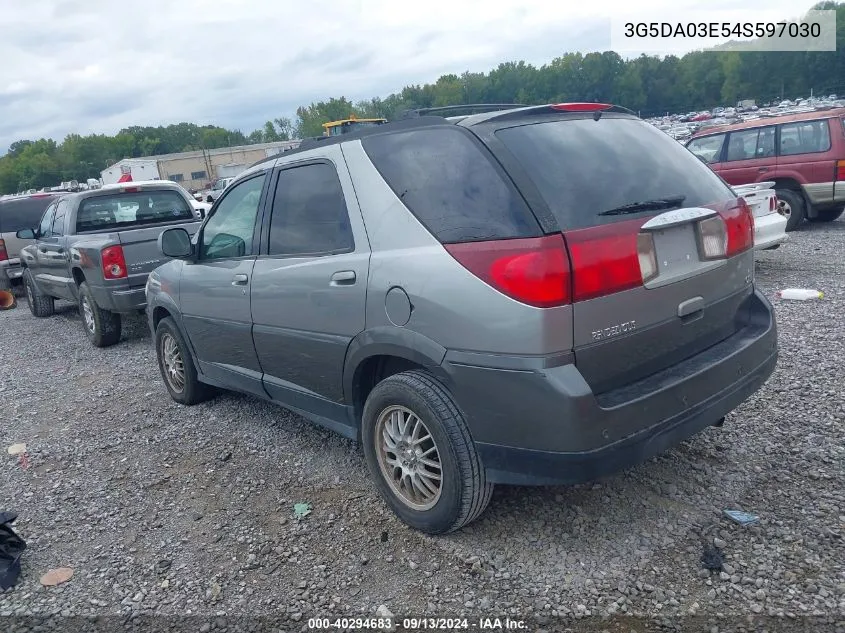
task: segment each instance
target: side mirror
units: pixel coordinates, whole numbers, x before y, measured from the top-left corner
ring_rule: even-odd
[[[166,229],[159,235],[158,242],[158,248],[163,255],[170,258],[179,259],[189,259],[193,254],[193,248],[190,235],[184,228],[176,228]]]
[[[16,232],[16,236],[18,239],[31,240],[36,239],[36,234],[35,230],[31,229],[21,229]]]

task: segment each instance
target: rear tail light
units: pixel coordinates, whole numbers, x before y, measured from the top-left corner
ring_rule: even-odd
[[[840,160],[837,162],[836,177],[836,181],[845,181],[845,160]]]
[[[776,195],[772,195],[769,200],[769,208],[770,212],[776,211],[778,206],[778,200]]]
[[[123,250],[121,246],[113,246],[102,249],[101,256],[104,278],[107,279],[121,279],[128,276]]]
[[[547,237],[508,240],[464,243],[443,245],[448,252],[469,271],[504,294],[520,302],[537,307],[550,307],[570,303],[570,270],[562,235],[552,235]]]
[[[716,216],[699,221],[698,230],[700,253],[701,259],[710,260],[723,258],[727,255],[728,241],[727,227],[724,220],[720,216]]]
[[[7,261],[8,259],[8,254],[6,248],[4,239],[0,239],[0,261]]]
[[[656,274],[656,260],[653,271],[649,259],[653,259],[653,244],[638,237],[643,220],[639,219],[565,232],[565,238],[571,259],[573,283],[572,301],[576,302],[616,293],[642,285],[646,275],[650,278]],[[643,256],[639,253],[643,247]]]

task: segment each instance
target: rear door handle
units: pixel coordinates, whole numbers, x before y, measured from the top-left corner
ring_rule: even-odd
[[[760,167],[758,170],[760,173],[769,171],[769,168],[767,167]]]
[[[351,285],[355,283],[356,279],[356,272],[349,270],[345,271],[339,271],[334,273],[331,277],[330,285],[336,286],[339,285]]]
[[[244,274],[235,274],[232,279],[232,285],[246,285],[248,282],[248,275]]]

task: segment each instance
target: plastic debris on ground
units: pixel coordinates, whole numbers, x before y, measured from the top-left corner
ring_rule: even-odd
[[[759,516],[750,513],[737,510],[727,510],[727,509],[722,511],[726,517],[743,526],[755,524],[759,521]]]
[[[704,547],[701,558],[701,561],[703,568],[711,570],[720,571],[722,570],[724,559],[721,551],[711,544],[704,545]]]
[[[26,444],[22,443],[11,444],[7,449],[7,454],[14,456],[20,455],[26,453],[26,448],[27,450]]]
[[[17,517],[16,513],[4,511],[0,513],[0,590],[5,590],[15,586],[20,573],[20,558],[27,546],[25,541],[13,531],[10,525]]]
[[[817,299],[821,299],[824,297],[824,293],[816,289],[794,288],[787,288],[776,293],[776,295],[779,299],[786,300],[791,300],[804,301]]]
[[[297,518],[303,518],[311,512],[312,507],[310,503],[298,503],[294,505],[294,513]]]

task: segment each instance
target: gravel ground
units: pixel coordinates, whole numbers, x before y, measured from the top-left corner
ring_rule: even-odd
[[[484,517],[459,533],[434,539],[409,530],[392,515],[371,487],[362,458],[351,443],[317,428],[275,406],[233,393],[192,408],[179,407],[166,396],[143,317],[126,322],[121,344],[101,351],[87,344],[75,306],[62,303],[53,319],[35,320],[24,305],[0,315],[5,373],[0,374],[1,415],[0,508],[20,513],[14,528],[28,541],[19,585],[0,595],[0,618],[10,625],[24,622],[8,616],[48,615],[195,616],[183,630],[221,630],[238,616],[273,616],[277,630],[307,630],[309,616],[374,616],[386,608],[396,615],[522,617],[528,630],[633,630],[646,622],[623,614],[654,618],[650,626],[681,626],[680,630],[735,630],[743,616],[789,616],[770,630],[785,630],[791,621],[822,631],[845,630],[845,404],[842,397],[845,220],[796,231],[785,247],[758,255],[757,282],[776,305],[782,354],[776,373],[758,394],[729,416],[723,428],[711,428],[672,451],[623,474],[590,485],[549,488],[498,488]],[[823,302],[781,302],[773,298],[777,288],[818,287],[826,292]],[[40,574],[62,565],[76,570],[70,582],[47,589],[39,584]],[[745,509],[761,516],[757,526],[740,528],[720,515],[724,508]],[[716,546],[725,561],[721,572],[701,569],[702,548]],[[18,441],[28,444],[28,468],[6,454],[5,447]],[[296,519],[293,504],[312,503],[310,515]]]

